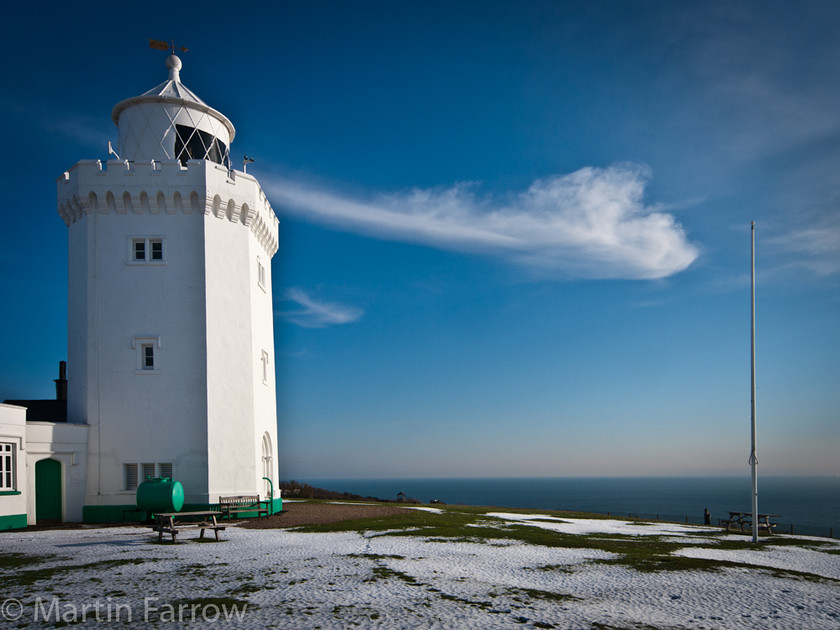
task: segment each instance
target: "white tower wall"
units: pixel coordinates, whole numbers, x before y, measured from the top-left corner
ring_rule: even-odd
[[[208,159],[172,159],[170,143],[178,119],[209,132],[224,144],[233,138],[233,126],[182,86],[170,56],[170,81],[146,94],[120,103],[113,114],[120,127],[122,161],[81,161],[58,180],[59,211],[69,231],[68,379],[68,422],[89,424],[86,499],[91,521],[110,516],[101,506],[131,506],[136,492],[126,484],[126,465],[136,465],[142,482],[143,464],[169,471],[184,485],[187,504],[213,504],[220,495],[265,493],[264,475],[277,482],[276,396],[270,261],[277,249],[278,221],[256,179]]]

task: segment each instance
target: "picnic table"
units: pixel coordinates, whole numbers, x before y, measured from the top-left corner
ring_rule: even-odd
[[[199,538],[203,539],[205,530],[213,530],[217,541],[219,541],[219,531],[224,530],[225,526],[219,525],[216,518],[222,513],[218,511],[194,511],[190,512],[156,513],[155,522],[151,529],[158,532],[158,542],[162,540],[164,533],[171,534],[172,542],[175,543],[178,532],[187,529],[201,529]]]
[[[729,511],[729,519],[720,519],[718,524],[723,525],[728,532],[733,526],[738,526],[742,532],[745,531],[745,527],[752,529],[752,512],[747,512]],[[758,528],[767,530],[768,533],[774,533],[774,529],[777,524],[770,521],[771,518],[779,518],[778,514],[765,514],[759,513],[758,518]]]

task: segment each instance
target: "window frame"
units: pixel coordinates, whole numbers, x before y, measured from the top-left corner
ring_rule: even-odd
[[[262,453],[263,475],[263,480],[269,480],[264,483],[264,491],[267,498],[269,491],[273,486],[273,460],[272,440],[269,432],[264,432],[262,440]]]
[[[0,442],[0,492],[13,492],[17,490],[17,472],[16,468],[17,460],[17,445],[9,442]]]
[[[140,463],[139,466],[141,473],[142,478],[144,482],[148,477],[154,478],[157,476],[156,473],[157,467],[155,463]]]
[[[155,361],[154,344],[141,344],[142,358],[142,363],[141,370],[155,370]]]
[[[147,240],[147,242],[150,248],[148,262],[159,263],[164,261],[163,250],[163,239],[157,238],[151,238]]]
[[[127,237],[127,264],[132,265],[166,265],[166,250],[164,237],[158,235],[144,236],[138,236],[136,235]],[[142,257],[137,256],[142,252]]]
[[[158,477],[162,477],[167,478],[174,479],[174,464],[171,462],[157,462],[157,468],[156,472]]]
[[[270,362],[270,358],[268,352],[265,350],[261,350],[262,376],[262,382],[265,386],[269,384],[268,373],[268,366]]]
[[[267,287],[266,278],[267,277],[265,264],[264,266],[261,259],[258,255],[257,260],[257,275],[258,285],[264,292],[268,291]]]
[[[135,350],[136,355],[135,374],[141,375],[156,374],[160,374],[160,367],[159,360],[160,354],[158,351],[161,347],[161,340],[159,336],[135,336],[132,339],[131,349]],[[148,360],[151,359],[151,364]]]
[[[146,261],[146,239],[132,239],[132,261],[137,262]]]
[[[136,491],[139,486],[139,464],[135,463],[123,463],[123,490],[128,491]],[[131,480],[132,475],[130,471],[133,471],[133,486]]]
[[[189,160],[204,160],[219,164],[231,170],[229,147],[217,137],[208,131],[199,128],[181,124],[175,124],[175,141],[174,148],[175,158],[179,160],[184,167]]]

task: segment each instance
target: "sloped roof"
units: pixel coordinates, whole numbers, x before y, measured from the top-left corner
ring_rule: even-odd
[[[169,79],[141,95],[126,99],[118,103],[112,111],[112,121],[118,125],[119,117],[123,110],[132,105],[144,102],[170,102],[209,113],[224,123],[230,134],[231,143],[235,135],[235,128],[227,117],[208,105],[180,81],[180,71],[182,64],[180,58],[173,54],[167,58],[166,63],[169,73]]]
[[[67,400],[45,399],[47,400],[5,400],[3,404],[9,404],[26,408],[26,422],[38,421],[49,422],[67,422]]]
[[[172,98],[207,106],[198,96],[178,80],[170,78],[170,79],[146,92],[140,96],[145,97],[157,97]]]

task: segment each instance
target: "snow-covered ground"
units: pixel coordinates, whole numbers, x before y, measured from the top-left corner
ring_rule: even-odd
[[[139,627],[352,628],[709,628],[840,629],[840,542],[801,538],[796,544],[765,545],[758,549],[727,549],[720,541],[749,539],[743,536],[725,536],[712,529],[666,524],[638,524],[616,520],[551,518],[543,515],[492,513],[482,518],[481,525],[503,528],[513,525],[543,528],[565,536],[569,535],[643,543],[651,537],[679,544],[670,555],[721,561],[712,569],[643,571],[616,560],[620,554],[584,545],[540,546],[509,538],[478,540],[429,538],[378,532],[318,533],[227,527],[221,543],[200,544],[187,538],[177,544],[154,544],[149,528],[73,529],[0,534],[1,582],[0,627],[53,627],[58,620],[79,627]]]

